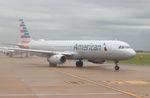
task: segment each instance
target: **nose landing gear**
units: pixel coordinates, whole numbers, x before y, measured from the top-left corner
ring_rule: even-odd
[[[116,71],[120,69],[120,67],[118,65],[119,61],[115,61],[115,65],[116,65],[114,68]]]

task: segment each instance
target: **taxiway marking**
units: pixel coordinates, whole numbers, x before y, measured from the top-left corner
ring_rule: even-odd
[[[131,92],[122,90],[111,86],[106,84],[105,82],[101,83],[98,83],[95,81],[88,79],[85,78],[77,75],[75,75],[71,73],[66,72],[58,70],[59,69],[55,69],[56,72],[57,70],[57,72],[65,74],[69,76],[83,80],[91,83],[95,85],[100,86],[111,89],[115,91],[117,91],[123,94],[125,94],[129,96],[131,96],[137,98],[149,98],[146,96],[142,96]],[[105,84],[104,85],[104,83],[105,83]]]
[[[138,85],[146,85],[150,84],[150,82],[141,80],[114,80],[110,81],[102,81],[108,84],[125,84]]]

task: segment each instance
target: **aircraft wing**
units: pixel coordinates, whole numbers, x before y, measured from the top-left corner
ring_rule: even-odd
[[[52,51],[44,50],[32,49],[28,49],[18,48],[4,47],[0,47],[0,49],[4,49],[17,51],[26,52],[33,54],[41,54],[41,56],[50,57],[48,56],[55,55],[59,55],[57,54],[65,55],[67,57],[71,57],[76,54],[74,52],[70,52],[66,51],[67,52]]]

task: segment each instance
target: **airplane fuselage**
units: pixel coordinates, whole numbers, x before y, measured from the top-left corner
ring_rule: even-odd
[[[36,49],[52,51],[70,52],[74,52],[76,55],[74,57],[75,59],[79,58],[78,59],[98,60],[124,60],[132,58],[136,53],[135,52],[127,43],[121,41],[113,40],[86,40],[81,41],[77,40],[69,41],[60,40],[56,41],[36,41],[32,40],[27,46],[31,49]]]

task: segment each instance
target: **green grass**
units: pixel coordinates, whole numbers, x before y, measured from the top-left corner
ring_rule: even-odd
[[[128,64],[132,64],[145,65],[150,65],[150,53],[137,53],[137,55],[133,58],[129,60],[123,61],[120,62],[122,63]]]

